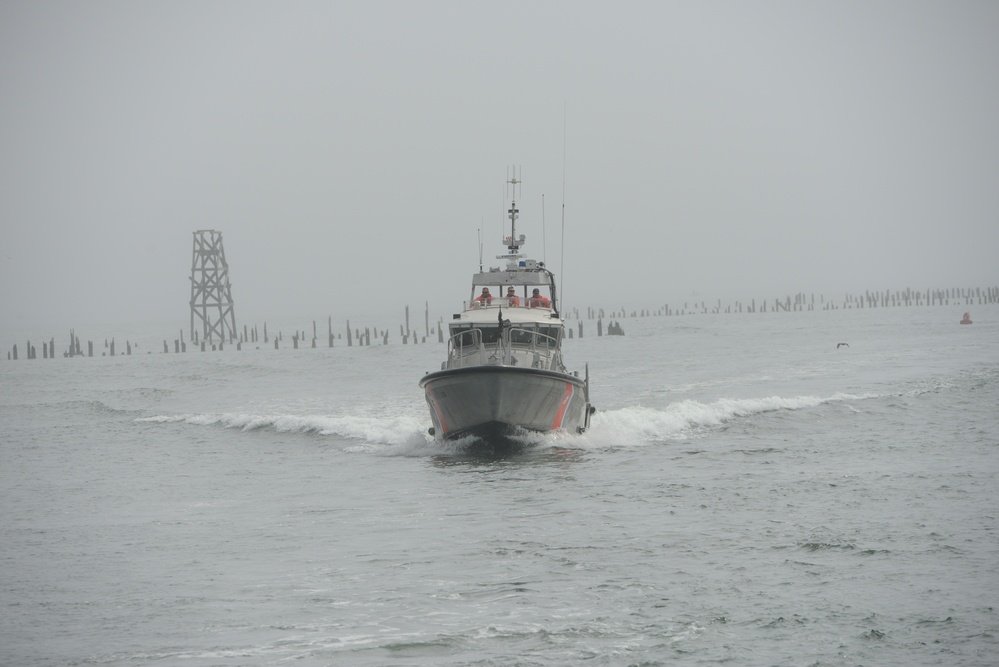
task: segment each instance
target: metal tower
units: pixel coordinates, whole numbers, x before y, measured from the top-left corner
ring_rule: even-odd
[[[196,341],[195,318],[201,319],[203,340],[210,342],[217,340],[221,342],[234,341],[236,337],[236,329],[230,285],[221,232],[213,230],[194,231],[191,278],[191,339]]]

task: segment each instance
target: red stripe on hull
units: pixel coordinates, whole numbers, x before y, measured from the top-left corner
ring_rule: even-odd
[[[568,407],[574,394],[574,388],[572,384],[567,382],[565,392],[562,398],[552,424],[552,429],[555,430],[562,428]]]
[[[448,432],[448,428],[442,414],[439,406],[428,385],[426,388],[426,394],[428,401],[432,407],[437,418],[437,420],[441,429],[441,435],[446,435]]]

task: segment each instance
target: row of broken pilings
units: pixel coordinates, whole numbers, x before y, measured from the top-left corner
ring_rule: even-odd
[[[75,331],[70,329],[70,346],[62,353],[62,357],[83,357],[80,338],[75,335]],[[55,358],[55,339],[51,337],[50,341],[43,341],[43,359]],[[116,356],[115,338],[104,340],[105,351],[100,356]],[[27,359],[37,359],[37,348],[28,340],[25,346]],[[15,343],[7,355],[8,360],[18,360],[18,348]],[[94,357],[94,341],[87,341],[87,357]],[[126,341],[126,348],[123,354],[131,355],[133,347],[132,342]]]
[[[268,334],[266,321],[262,329],[262,336],[258,325],[249,326],[245,325],[239,335],[231,334],[228,342],[230,346],[235,345],[237,350],[241,350],[244,344],[269,344],[273,340],[274,349],[280,349],[284,336],[282,332],[273,337]],[[367,327],[363,330],[351,327],[350,321],[346,319],[346,345],[351,348],[356,342],[358,346],[372,346],[372,337],[383,345],[389,345],[390,330]],[[291,336],[292,348],[296,349],[308,342],[311,348],[317,348],[319,340],[316,320],[312,320],[312,338],[307,337],[305,330],[296,330]],[[406,325],[400,325],[400,337],[402,344],[416,344],[421,341],[418,332],[409,328],[409,310],[406,306]],[[200,345],[202,351],[207,351],[209,344],[212,350],[223,350],[226,341],[198,340],[198,332],[194,333],[194,342],[195,346]],[[332,319],[330,315],[326,339],[327,347],[334,348],[336,341],[344,341],[343,333],[334,333]],[[423,344],[435,331],[438,336],[438,342],[443,342],[443,320],[439,320],[436,327],[430,327],[428,318],[426,325],[426,332],[422,339]],[[183,333],[181,329],[180,337],[174,340],[174,353],[186,352],[186,344],[183,339]],[[164,353],[170,352],[168,342],[164,340]]]
[[[271,336],[264,322],[261,334],[257,324],[251,328],[245,325],[239,336],[231,335],[227,340],[204,336],[195,331],[192,343],[194,348],[202,352],[213,351],[223,351],[228,347],[234,347],[237,351],[242,350],[244,345],[262,343],[268,346],[272,342],[275,350],[280,349],[286,340],[283,331]],[[331,316],[328,320],[327,347],[333,348],[336,340],[349,346],[371,346],[373,338],[384,346],[389,344],[389,329],[368,328],[351,328],[350,321],[346,321],[345,338],[343,333],[334,333]],[[406,325],[400,325],[400,338],[403,344],[427,343],[428,339],[433,333],[437,334],[438,342],[443,342],[443,320],[439,320],[436,327],[430,327],[428,321],[425,335],[421,337],[416,331],[408,327],[408,306]],[[61,356],[69,358],[74,357],[94,357],[94,341],[87,341],[87,355],[83,353],[80,339],[71,328],[68,348],[62,351]],[[309,342],[312,348],[318,348],[317,324],[314,319],[311,341],[304,330],[293,332],[290,338],[293,350]],[[170,342],[163,340],[163,353],[186,353],[188,346],[181,328],[179,337]],[[56,358],[56,345],[54,337],[47,341],[42,341],[43,359]],[[105,339],[105,350],[100,356],[117,356],[115,338]],[[26,346],[26,359],[37,359],[37,348],[28,340]],[[126,342],[125,350],[119,354],[130,356],[139,343]],[[9,361],[19,359],[18,347],[16,343],[6,356]]]
[[[352,347],[356,338],[358,346],[371,346],[372,336],[383,345],[389,345],[389,332],[387,328],[380,331],[376,328],[367,327],[363,330],[351,328],[350,321],[346,319],[346,346]],[[256,324],[251,328],[245,324],[241,333],[231,332],[228,341],[229,345],[235,345],[237,350],[241,350],[243,344],[258,344],[262,341],[266,346],[271,341],[265,321],[261,332]],[[309,341],[311,348],[317,348],[319,339],[316,320],[312,320],[312,339],[306,336],[305,330],[296,330],[291,337],[293,349],[299,349],[299,345]],[[402,344],[416,344],[421,340],[416,331],[410,328],[409,315],[409,306],[405,306],[405,324],[400,324],[400,337]],[[430,327],[429,314],[429,303],[425,307],[425,334],[422,338],[423,344],[436,331],[439,342],[443,342],[443,319],[439,320],[436,327]],[[332,349],[337,341],[344,341],[342,332],[334,334],[332,316],[328,316],[327,346]],[[210,341],[200,340],[201,351],[207,351],[207,345],[211,345],[212,351],[224,349],[224,339],[217,343],[211,338]],[[186,345],[183,339],[183,330],[180,331],[180,337],[174,340],[174,353],[186,352]],[[284,337],[280,331],[273,339],[274,349],[279,349]],[[198,332],[194,331],[194,345],[199,345]],[[169,353],[168,343],[164,339],[164,352]]]
[[[999,287],[957,288],[917,291],[911,289],[879,292],[866,291],[862,294],[847,294],[840,303],[821,295],[800,293],[772,300],[750,301],[747,305],[740,301],[723,307],[720,299],[714,304],[685,302],[682,308],[671,308],[668,303],[657,309],[632,310],[629,316],[625,309],[606,311],[602,308],[587,307],[583,318],[577,308],[572,311],[571,318],[577,320],[578,337],[583,338],[583,319],[596,321],[596,336],[604,336],[603,319],[610,318],[677,316],[714,313],[755,313],[899,307],[999,304]],[[202,351],[222,351],[228,346],[240,351],[245,344],[273,343],[274,349],[280,349],[284,339],[283,332],[271,337],[264,322],[261,336],[257,324],[251,328],[245,325],[239,335],[231,334],[227,340],[206,339],[195,332],[193,345]],[[387,346],[390,337],[388,329],[368,328],[352,328],[347,319],[345,333],[334,333],[331,315],[328,319],[327,346],[333,348],[336,340],[347,345],[370,346],[373,340]],[[425,332],[422,337],[410,327],[408,305],[405,309],[405,324],[401,324],[399,336],[402,344],[426,343],[435,332],[439,343],[443,343],[445,327],[443,319],[438,320],[435,327],[430,327],[428,303],[425,307]],[[83,354],[81,342],[74,330],[70,330],[70,344],[60,355],[66,357],[94,357],[94,342],[87,340],[87,354]],[[311,339],[304,330],[296,330],[291,337],[292,350],[307,344],[313,348],[318,348],[317,322],[313,319]],[[171,346],[167,340],[163,339],[163,353],[187,353],[187,346],[182,330]],[[48,359],[57,357],[55,338],[42,342],[42,358]],[[100,356],[117,356],[115,338],[104,340],[104,350]],[[28,340],[25,359],[37,359],[37,348]],[[139,344],[126,341],[124,350],[119,353],[128,356]],[[607,335],[623,331],[619,323],[610,322]],[[8,361],[19,359],[17,344],[7,354]],[[567,338],[574,338],[574,329],[567,326]]]
[[[245,325],[238,336],[232,335],[226,340],[218,340],[213,337],[206,338],[195,330],[192,342],[194,348],[202,352],[213,351],[223,352],[227,347],[241,351],[245,345],[272,345],[275,350],[281,349],[285,339],[283,332],[269,335],[266,321],[262,327]],[[336,340],[349,346],[371,346],[373,338],[384,346],[389,344],[389,329],[368,328],[352,328],[347,319],[345,333],[334,333],[331,316],[328,320],[327,347],[334,348]],[[444,342],[445,325],[443,319],[439,319],[433,328],[427,319],[424,336],[420,336],[417,331],[409,328],[408,311],[406,306],[406,323],[400,326],[399,336],[403,345],[426,344],[434,333],[439,344]],[[308,343],[313,350],[318,347],[317,323],[313,319],[312,336],[308,338],[305,330],[297,330],[290,335],[291,347],[296,350]],[[81,342],[74,330],[70,330],[70,343],[68,349],[63,351],[61,357],[94,357],[94,341],[87,341],[87,355],[82,354]],[[188,352],[188,345],[182,329],[173,341],[163,340],[162,352],[179,354]],[[43,343],[43,358],[55,358],[55,337]],[[105,339],[105,350],[100,356],[116,356],[115,338]],[[28,340],[26,359],[37,359],[37,348]],[[138,344],[127,341],[123,355],[130,356]],[[7,356],[8,360],[18,360],[18,348],[16,344]],[[580,320],[578,324],[579,337],[583,337],[583,324]],[[602,324],[598,322],[598,335],[602,335]],[[568,337],[573,338],[573,330],[568,328]]]
[[[628,314],[625,308],[607,311],[602,308],[586,308],[586,319],[598,319],[606,317],[625,317],[678,316],[696,314],[791,312],[801,311],[901,307],[914,307],[960,305],[965,306],[999,304],[999,287],[981,288],[958,288],[918,291],[912,289],[878,292],[868,290],[861,294],[846,294],[841,303],[821,295],[799,293],[781,298],[757,302],[754,298],[748,303],[739,301],[723,306],[720,298],[713,305],[706,302],[684,302],[682,308],[664,304],[661,308],[633,310]],[[574,319],[581,319],[579,309],[573,309]]]

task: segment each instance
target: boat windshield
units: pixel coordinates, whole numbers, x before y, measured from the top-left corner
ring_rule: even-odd
[[[523,346],[554,348],[558,347],[561,330],[561,326],[548,326],[524,325],[511,327],[509,335],[510,343]],[[496,325],[479,325],[474,328],[470,325],[461,327],[452,327],[452,336],[456,347],[468,347],[480,344],[497,344],[500,339],[500,328]]]
[[[540,369],[563,369],[559,350],[563,329],[561,325],[551,325],[538,323],[506,324],[501,328],[498,324],[494,325],[473,324],[451,325],[448,360],[442,364],[442,368],[455,368],[488,364],[522,365]]]
[[[561,327],[555,326],[525,326],[511,328],[510,337],[511,343],[515,345],[535,346],[540,347],[554,348],[558,346],[558,340]]]
[[[457,347],[466,347],[475,346],[481,343],[486,344],[496,344],[500,336],[500,330],[498,325],[486,326],[480,325],[473,329],[470,324],[468,327],[454,327],[452,330],[452,336]]]

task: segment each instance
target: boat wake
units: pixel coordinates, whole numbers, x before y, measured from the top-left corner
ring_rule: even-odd
[[[613,445],[656,444],[666,440],[687,439],[700,436],[739,420],[770,412],[803,410],[829,404],[876,398],[881,394],[870,394],[858,395],[839,393],[828,397],[800,396],[787,398],[778,396],[743,399],[719,399],[710,403],[687,400],[669,404],[664,409],[636,406],[607,411],[599,411],[594,415],[591,428],[582,438],[587,441]]]
[[[179,423],[201,426],[219,427],[244,431],[265,430],[282,433],[298,433],[331,436],[373,444],[407,446],[427,443],[425,417],[399,415],[391,417],[282,415],[266,415],[242,413],[209,413],[199,414],[165,415],[140,418],[136,422],[174,424]]]
[[[721,399],[708,403],[689,400],[672,403],[662,408],[635,406],[596,412],[589,430],[581,436],[565,432],[536,433],[527,431],[505,438],[502,443],[486,443],[473,436],[446,442],[435,442],[427,433],[427,422],[422,413],[400,414],[391,417],[351,416],[269,415],[245,413],[211,413],[150,416],[136,419],[139,423],[183,424],[249,431],[312,434],[346,440],[344,449],[348,451],[377,451],[391,455],[461,455],[481,451],[484,446],[506,453],[531,450],[566,449],[596,450],[611,447],[657,444],[669,440],[684,440],[699,437],[742,420],[766,413],[807,409],[829,404],[852,402],[882,396],[878,394],[855,395],[840,393],[828,397],[802,396],[788,398],[776,396],[744,399]]]

